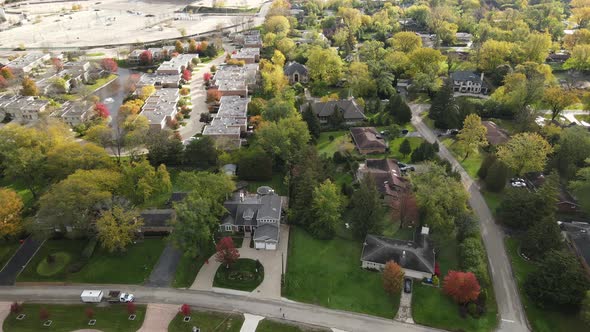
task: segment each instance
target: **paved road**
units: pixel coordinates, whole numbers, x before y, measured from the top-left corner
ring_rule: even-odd
[[[172,244],[168,244],[163,251],[155,267],[152,271],[145,285],[157,287],[166,287],[170,286],[174,278],[176,270],[182,256],[181,252],[175,248],[174,248]]]
[[[500,228],[496,225],[492,215],[477,185],[470,177],[459,163],[443,144],[439,142],[440,150],[439,155],[450,162],[461,175],[462,182],[470,195],[469,202],[473,210],[480,221],[480,227],[484,244],[487,250],[489,267],[491,272],[495,295],[501,320],[498,331],[528,331],[526,316],[520,300],[518,290],[511,270],[511,266],[504,245],[504,236]],[[436,135],[422,120],[420,114],[430,106],[425,104],[412,104],[411,106],[413,114],[412,123],[428,142],[437,141]]]
[[[194,306],[217,311],[248,313],[275,319],[283,319],[283,312],[286,320],[308,324],[329,327],[351,332],[379,331],[414,332],[442,331],[423,326],[406,324],[387,319],[355,313],[329,309],[313,305],[280,300],[262,299],[236,295],[215,293],[206,291],[182,290],[167,288],[153,288],[141,286],[119,285],[85,285],[83,286],[54,286],[48,287],[38,286],[18,287],[8,286],[0,288],[0,299],[7,301],[15,301],[62,302],[67,303],[78,302],[81,292],[85,289],[120,289],[129,291],[135,294],[140,303],[160,303],[180,305],[185,303]]]
[[[36,241],[29,237],[25,241],[10,260],[4,267],[0,272],[0,285],[13,285],[16,281],[17,277],[37,251],[43,242]]]

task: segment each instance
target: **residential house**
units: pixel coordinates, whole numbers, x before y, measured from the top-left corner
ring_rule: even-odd
[[[43,65],[45,61],[49,61],[52,56],[48,53],[36,52],[32,52],[11,61],[6,65],[12,72],[15,75],[19,76],[23,76],[28,74],[34,69]]]
[[[472,43],[473,37],[473,35],[469,33],[461,32],[457,32],[455,36],[456,43],[461,45],[465,45],[468,47],[470,47]]]
[[[349,99],[344,99],[335,101],[319,102],[312,102],[310,105],[314,113],[319,119],[321,124],[327,124],[330,117],[336,111],[341,112],[346,125],[354,125],[363,122],[366,118],[363,112],[354,99],[353,97]],[[301,109],[302,113],[307,105],[303,104]]]
[[[247,86],[249,91],[254,91],[257,87],[258,77],[259,73],[258,68],[258,64],[245,64],[244,66],[232,65],[221,65],[216,72],[213,77],[211,81],[212,86],[216,86],[216,82],[228,81],[241,82],[243,81]]]
[[[231,55],[231,59],[242,61],[247,64],[251,64],[259,62],[260,58],[260,48],[254,48],[244,47],[236,52],[236,53]]]
[[[151,74],[143,74],[140,79],[136,85],[139,88],[149,85],[153,85],[156,89],[167,88],[180,88],[180,75],[175,75],[157,74],[153,73]]]
[[[225,202],[224,206],[229,213],[223,219],[219,227],[220,231],[228,231],[253,232],[252,238],[256,249],[276,250],[280,239],[280,226],[282,214],[283,197],[275,193],[273,189],[267,186],[258,187],[256,194],[247,193],[242,191],[234,193],[231,199]]]
[[[93,115],[94,106],[90,104],[68,103],[62,106],[62,110],[61,117],[65,123],[73,127],[77,126],[85,122],[90,119]]]
[[[147,50],[143,49],[136,49],[129,53],[129,54],[127,58],[127,63],[131,65],[139,65],[141,62],[141,54],[145,51]]]
[[[486,127],[487,130],[486,135],[487,142],[491,145],[499,145],[504,143],[508,141],[509,137],[507,133],[495,123],[492,121],[482,121],[482,125]]]
[[[209,136],[214,139],[219,147],[227,149],[239,148],[241,145],[241,134],[247,130],[247,107],[249,102],[249,98],[242,98],[239,96],[226,96],[221,97],[218,111],[214,116],[210,124],[205,127],[203,131],[203,136]]]
[[[155,72],[156,74],[177,75],[181,74],[184,69],[186,69],[194,58],[199,57],[195,54],[180,54],[179,56],[173,57],[169,60],[164,62],[157,68]]]
[[[367,269],[383,270],[387,262],[392,261],[398,264],[404,271],[406,277],[417,279],[429,278],[433,276],[435,265],[435,254],[433,249],[428,240],[428,228],[423,226],[418,241],[407,241],[394,239],[370,234],[366,236],[363,246],[361,257],[361,267]]]
[[[590,275],[590,224],[581,222],[558,222],[569,248],[576,254],[589,277]]]
[[[570,54],[565,51],[559,51],[561,52],[551,53],[546,57],[546,62],[553,63],[563,63],[568,60],[571,56]]]
[[[215,84],[221,96],[238,96],[246,98],[248,95],[248,86],[244,80],[236,80],[238,81],[230,80],[215,80]]]
[[[162,234],[164,233],[168,234],[172,231],[172,227],[171,223],[176,219],[176,214],[174,209],[148,209],[150,210],[145,210],[140,213],[140,218],[142,219],[143,223],[141,230],[142,233],[153,233]]]
[[[288,62],[285,66],[284,70],[284,74],[288,77],[290,84],[301,83],[307,83],[309,79],[308,75],[308,71],[307,67],[297,62],[291,61],[293,62]]]
[[[163,88],[158,90],[146,99],[140,114],[144,116],[148,119],[150,125],[150,129],[158,131],[166,127],[166,125],[174,119],[177,113],[177,103],[179,99],[179,90],[172,88]]]
[[[49,100],[43,100],[33,96],[11,96],[5,95],[0,98],[0,113],[16,122],[24,124],[33,122],[38,120],[49,104]]]
[[[239,43],[244,47],[247,48],[262,48],[263,46],[261,35],[259,30],[251,30],[245,32],[241,35],[240,35],[236,38]]]
[[[358,151],[362,154],[381,153],[385,153],[388,149],[388,144],[383,138],[376,130],[374,127],[351,127],[350,130],[353,140]]]
[[[408,180],[402,177],[402,174],[396,160],[392,159],[367,159],[365,162],[360,164],[356,174],[358,182],[367,176],[371,176],[375,182],[376,188],[381,195],[385,204],[395,210],[399,211],[401,206],[402,200],[409,190],[410,184]],[[409,222],[414,223],[418,220],[414,220]]]
[[[470,71],[457,71],[452,73],[451,74],[451,79],[453,83],[453,91],[462,93],[483,94],[488,94],[488,88],[487,84],[483,81],[484,75],[483,71],[480,75]]]

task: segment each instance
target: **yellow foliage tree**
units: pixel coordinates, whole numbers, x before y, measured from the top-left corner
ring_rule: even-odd
[[[19,195],[14,191],[10,189],[0,188],[0,209],[0,238],[7,236],[16,235],[22,229],[21,218],[21,212],[23,208],[23,202]]]
[[[135,234],[141,229],[143,222],[138,213],[134,210],[126,211],[120,206],[116,206],[109,210],[103,213],[101,217],[97,220],[96,225],[98,233],[98,237],[102,246],[110,252],[123,251],[134,239]]]

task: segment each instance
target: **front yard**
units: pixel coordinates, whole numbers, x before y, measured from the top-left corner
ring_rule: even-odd
[[[26,315],[23,320],[17,320],[15,314],[10,314],[5,320],[2,329],[6,332],[31,332],[44,331],[67,332],[88,328],[89,319],[86,315],[87,308],[92,308],[94,315],[93,319],[96,319],[96,324],[91,328],[105,332],[136,331],[141,326],[145,316],[146,305],[136,305],[136,316],[135,320],[128,320],[129,314],[125,305],[121,304],[109,305],[105,307],[100,307],[92,305],[53,305],[24,303],[22,314]],[[52,323],[50,327],[45,327],[41,324],[45,321],[40,319],[40,312],[41,308],[45,308]]]
[[[276,331],[285,332],[313,332],[330,331],[330,330],[305,327],[294,325],[284,323],[267,319],[263,319],[265,320],[260,321],[257,327],[256,332],[278,332]]]
[[[283,296],[296,301],[316,304],[335,309],[357,312],[389,318],[393,318],[397,312],[399,305],[399,295],[393,298],[386,295],[383,289],[381,275],[382,274],[361,269],[360,264],[360,257],[362,249],[362,242],[338,237],[331,240],[318,240],[314,238],[301,228],[292,227],[290,231],[289,254],[285,284],[283,291]]]
[[[239,259],[227,269],[225,265],[220,265],[216,273],[213,284],[214,287],[219,287],[251,292],[262,283],[264,276],[264,269],[262,265],[258,266],[255,260],[249,259]]]
[[[0,241],[0,270],[1,270],[14,254],[16,251],[20,246],[20,244],[16,241],[7,242],[5,241]]]
[[[81,254],[87,242],[86,240],[47,240],[17,279],[19,282],[34,281],[64,282],[97,283],[140,284],[146,280],[157,261],[166,244],[162,238],[147,238],[127,247],[127,252],[110,254],[98,245],[94,253],[83,267],[77,272],[72,271],[72,266],[81,259]],[[53,255],[57,258],[54,263],[47,264],[48,255]],[[49,270],[48,265],[55,265]]]
[[[505,240],[506,248],[508,255],[512,265],[512,269],[518,284],[521,300],[526,312],[528,320],[535,332],[572,331],[582,331],[587,330],[587,326],[583,322],[577,314],[567,314],[558,310],[558,308],[544,309],[537,306],[525,293],[523,289],[524,283],[528,275],[536,272],[534,263],[523,259],[518,253],[518,249],[520,244],[517,239],[510,237]]]
[[[183,315],[179,314],[171,321],[168,327],[168,332],[189,332],[193,331],[193,326],[200,328],[200,332],[239,332],[244,321],[244,315],[232,313],[228,314],[224,313],[204,312],[197,312],[195,311],[190,314],[191,319],[188,323],[183,321]]]

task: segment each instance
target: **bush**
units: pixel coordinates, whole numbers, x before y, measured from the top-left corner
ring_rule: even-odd
[[[466,239],[471,238],[478,238],[480,233],[479,230],[479,226],[478,222],[473,215],[469,214],[464,214],[459,216],[455,222],[455,224],[457,231],[457,241],[462,242]]]
[[[49,264],[51,264],[55,263],[55,255],[53,254],[48,254],[46,258],[46,262]]]
[[[22,310],[23,309],[22,304],[20,304],[17,302],[13,302],[10,307],[10,313],[15,314],[19,314]]]
[[[435,158],[436,153],[434,145],[425,141],[421,143],[419,147],[414,150],[411,155],[411,162],[414,163],[427,160],[431,160]]]
[[[40,320],[46,321],[45,320],[49,319],[50,315],[49,311],[44,307],[41,307],[39,313]]]
[[[478,170],[477,175],[481,180],[485,179],[488,173],[488,171],[491,166],[497,159],[497,157],[493,154],[489,154],[483,159],[479,169]]]
[[[98,238],[96,237],[94,237],[90,239],[83,250],[81,254],[81,256],[87,259],[89,259],[93,254],[95,250],[98,243]]]
[[[126,306],[126,309],[129,315],[132,315],[136,313],[136,308],[137,310],[135,303],[131,302],[128,302]]]
[[[331,142],[335,140],[335,137],[332,135],[329,136],[329,141]]]
[[[340,151],[336,151],[333,155],[333,159],[334,163],[339,164],[346,162],[346,159]]]
[[[487,174],[485,179],[486,189],[493,192],[499,192],[503,190],[506,184],[509,174],[509,169],[501,161],[497,160],[489,167]]]
[[[434,275],[436,276],[433,276],[432,281],[433,285],[436,287],[438,287],[440,283],[440,281],[438,277],[439,276]]]
[[[89,307],[85,309],[85,314],[88,319],[93,319],[93,318],[95,314],[94,310],[92,309],[94,308]]]
[[[467,307],[468,313],[472,316],[476,318],[479,316],[478,313],[479,309],[478,311],[477,304],[472,302],[467,305]]]

